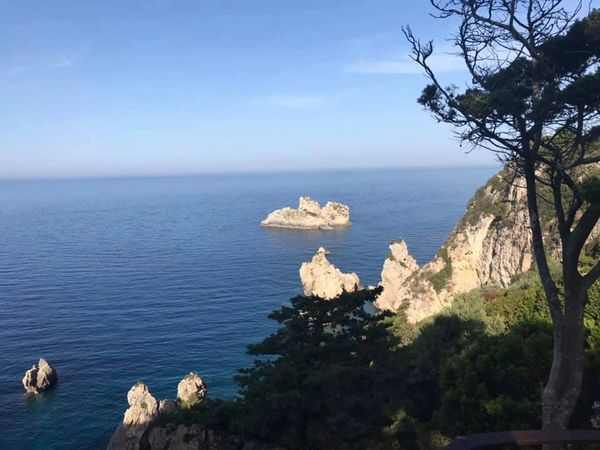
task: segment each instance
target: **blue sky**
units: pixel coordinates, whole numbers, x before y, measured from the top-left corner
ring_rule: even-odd
[[[495,158],[482,150],[466,155],[447,127],[436,123],[415,101],[426,81],[416,65],[407,58],[408,48],[399,27],[409,23],[417,35],[437,41],[437,66],[445,81],[459,83],[467,77],[445,39],[452,33],[454,24],[429,17],[429,2],[422,0],[342,0],[134,1],[22,1],[2,3],[0,17],[0,178],[187,174],[207,172],[263,171],[378,167],[491,165]]]

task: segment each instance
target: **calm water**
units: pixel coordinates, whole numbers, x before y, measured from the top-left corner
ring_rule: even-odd
[[[231,378],[237,369],[250,363],[244,348],[274,330],[266,315],[301,291],[297,269],[321,245],[332,251],[330,259],[344,271],[357,271],[364,285],[377,284],[389,241],[402,236],[420,264],[431,258],[463,212],[468,198],[495,170],[490,168],[218,176],[179,178],[28,182],[0,182],[0,412],[0,449],[104,449],[126,406],[126,392],[136,381],[143,380],[157,398],[174,398],[178,381],[189,371],[197,371],[208,383],[210,396],[232,396],[237,389]],[[261,229],[258,224],[269,211],[292,204],[304,193],[322,202],[331,199],[350,205],[354,226],[340,231],[305,231]],[[20,382],[24,372],[43,355],[60,372],[57,389],[36,399],[26,398]]]

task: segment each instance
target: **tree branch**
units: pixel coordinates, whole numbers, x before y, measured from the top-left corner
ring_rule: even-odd
[[[584,282],[586,285],[588,289],[599,279],[600,279],[600,262],[598,262],[583,278]]]
[[[567,257],[571,262],[576,264],[578,260],[582,249],[590,234],[600,218],[600,203],[592,203],[587,209],[579,220],[577,225],[573,230],[568,241],[568,247],[563,250],[567,252]]]

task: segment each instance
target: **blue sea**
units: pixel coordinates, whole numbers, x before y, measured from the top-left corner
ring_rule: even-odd
[[[133,384],[141,379],[158,399],[175,397],[177,383],[188,371],[198,372],[207,383],[211,397],[232,397],[237,391],[232,375],[252,362],[245,354],[246,345],[260,340],[275,329],[267,314],[302,292],[297,270],[321,245],[331,251],[330,260],[344,271],[358,272],[363,285],[377,285],[390,240],[404,238],[420,264],[429,260],[454,227],[473,192],[495,172],[494,168],[466,169],[388,170],[270,174],[212,175],[192,177],[0,182],[0,447],[4,449],[104,449],[127,406],[126,393]],[[296,205],[300,195],[308,195],[324,203],[329,199],[350,205],[353,226],[335,231],[304,231],[260,228],[259,223],[272,209]],[[27,398],[21,384],[23,373],[43,356],[59,371],[58,388],[37,398]]]

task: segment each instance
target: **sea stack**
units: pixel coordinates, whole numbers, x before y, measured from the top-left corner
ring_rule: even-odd
[[[333,202],[328,202],[322,209],[318,202],[308,197],[299,197],[299,208],[295,209],[288,207],[273,211],[261,222],[261,226],[266,227],[272,227],[302,229],[308,230],[313,229],[331,230],[336,228],[349,226],[351,224],[350,219],[350,210],[348,206],[341,203]]]
[[[42,392],[52,388],[56,385],[58,379],[56,371],[44,358],[40,358],[37,366],[34,364],[31,369],[27,370],[22,380],[23,385],[28,394],[38,395]]]
[[[303,263],[299,271],[300,277],[304,290],[304,294],[308,296],[313,295],[329,300],[337,297],[344,292],[353,292],[361,288],[359,278],[356,273],[343,273],[337,268],[327,259],[328,251],[321,246],[315,254],[310,262]]]

